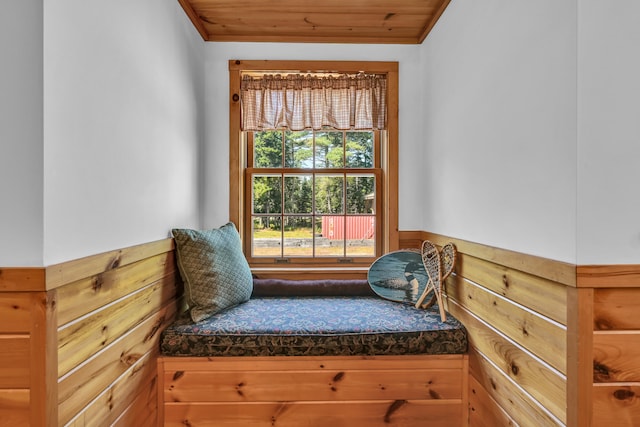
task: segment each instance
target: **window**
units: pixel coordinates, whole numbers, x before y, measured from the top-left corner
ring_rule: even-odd
[[[230,110],[230,218],[238,226],[243,242],[244,251],[252,267],[266,265],[287,267],[304,266],[367,266],[385,251],[397,249],[397,63],[286,62],[276,61],[230,61],[230,87],[232,100]],[[389,82],[387,92],[389,111],[386,129],[338,129],[326,126],[316,129],[293,130],[285,128],[241,131],[240,82],[244,73],[293,72],[312,72],[353,73],[363,71],[385,73]]]
[[[245,205],[251,206],[251,216],[247,215],[245,230],[249,230],[250,251],[246,254],[257,262],[259,258],[276,258],[281,262],[290,258],[337,258],[337,262],[352,262],[355,257],[374,257],[382,251],[378,247],[380,231],[376,216],[378,196],[382,174],[376,155],[379,151],[378,131],[338,131],[331,128],[318,131],[309,130],[303,131],[273,130],[249,133],[247,156],[249,160],[245,180],[250,188],[245,193]]]

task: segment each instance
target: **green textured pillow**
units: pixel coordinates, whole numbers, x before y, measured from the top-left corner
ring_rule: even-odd
[[[238,232],[233,223],[229,223],[217,229],[200,231],[187,229],[173,229],[172,233],[176,246],[177,260],[180,273],[185,285],[186,294],[190,309],[190,314],[193,321],[197,322],[227,308],[247,301],[252,293],[253,283],[251,271],[247,261],[242,251],[240,238]]]

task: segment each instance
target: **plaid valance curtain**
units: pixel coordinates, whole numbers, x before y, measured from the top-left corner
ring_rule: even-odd
[[[320,129],[328,126],[339,130],[358,129],[385,129],[387,112],[386,91],[386,75],[369,75],[361,73],[356,75],[320,76],[298,74],[253,76],[245,75],[241,82],[242,130],[255,131],[284,128],[289,130]]]

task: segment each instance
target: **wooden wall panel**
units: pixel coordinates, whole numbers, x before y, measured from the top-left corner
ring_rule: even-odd
[[[175,260],[172,252],[164,253],[123,266],[84,278],[58,289],[58,321],[60,326],[89,313],[103,306],[128,295],[149,284],[175,273]]]
[[[270,372],[188,371],[178,378],[173,378],[174,372],[167,372],[164,380],[165,400],[178,402],[183,401],[197,402],[211,401],[224,402],[271,401],[275,392],[280,400],[290,401],[303,400],[307,401],[320,400],[332,401],[337,400],[384,400],[392,396],[396,399],[414,400],[437,399],[462,399],[460,386],[462,371],[413,369],[388,371],[380,370],[376,371],[376,385],[370,382],[371,371],[357,370],[329,370],[318,371],[298,370],[287,370],[285,377],[279,372]]]
[[[176,289],[173,285],[175,277],[170,275],[115,302],[81,318],[81,320],[65,325],[59,329],[58,334],[59,363],[58,374],[62,376],[76,366],[101,350],[157,312],[158,308],[166,305],[176,298]]]
[[[465,325],[470,337],[470,345],[487,358],[493,361],[494,365],[506,376],[521,387],[556,416],[564,421],[566,417],[565,399],[566,395],[566,377],[538,359],[502,335],[492,327],[483,322],[455,302],[449,301],[449,311]]]
[[[593,398],[594,402],[593,411],[593,426],[635,427],[640,425],[640,383],[624,384],[596,385],[593,388]]]
[[[640,331],[617,331],[608,333],[595,333],[593,339],[594,382],[598,383],[607,382],[640,382]]]
[[[480,283],[486,288],[516,303],[523,305],[545,317],[566,325],[566,308],[567,304],[566,291],[566,286],[544,278],[496,264],[465,254],[461,254],[458,260],[457,275],[476,283]]]
[[[28,333],[31,331],[32,317],[31,308],[32,298],[30,293],[22,292],[10,292],[6,293],[0,293],[0,319],[2,319],[2,325],[0,325],[0,332],[13,334],[20,333]]]
[[[59,360],[55,370],[58,381],[55,400],[57,404],[57,423],[61,425],[86,426],[125,423],[134,420],[139,425],[152,425],[156,419],[156,363],[159,333],[174,318],[177,311],[178,295],[182,291],[175,263],[172,238],[68,262],[48,268],[48,286],[56,286],[57,300],[56,331],[53,344]]]
[[[92,401],[76,416],[84,421],[79,425],[95,426],[110,425],[121,419],[120,424],[125,421],[140,417],[142,411],[145,416],[156,412],[155,393],[153,405],[151,411],[147,404],[150,392],[156,392],[155,383],[156,371],[155,367],[157,352],[146,355],[126,370],[123,374]],[[135,424],[128,424],[128,426],[138,426]]]
[[[599,331],[607,331],[614,330],[618,331],[627,330],[640,330],[640,318],[639,314],[640,306],[640,281],[637,288],[599,288],[594,290],[594,330]]]
[[[554,367],[561,372],[566,372],[566,329],[559,325],[532,313],[523,307],[515,304],[508,300],[486,291],[483,287],[471,283],[459,276],[454,276],[447,284],[447,294],[463,307],[488,323],[511,339]]]
[[[269,427],[275,426],[286,427],[315,426],[320,419],[322,426],[350,426],[387,427],[425,424],[431,427],[447,427],[458,426],[462,424],[459,405],[448,401],[398,401],[344,402],[266,402],[253,404],[249,407],[240,403],[190,405],[177,403],[166,405],[164,427],[204,426]]]
[[[600,265],[598,266],[578,266],[577,271],[578,278],[577,285],[579,291],[589,292],[592,311],[591,316],[585,315],[581,316],[582,321],[580,326],[591,334],[585,344],[591,343],[592,370],[584,375],[592,386],[579,403],[583,406],[591,405],[590,418],[583,425],[592,426],[608,425],[623,426],[640,426],[640,321],[637,314],[640,307],[640,265]]]
[[[0,267],[0,292],[37,292],[45,290],[45,269],[36,267],[24,268],[10,268]]]
[[[157,354],[159,331],[165,328],[175,315],[175,302],[157,312],[92,358],[59,380],[58,396],[59,408],[59,422],[64,423],[68,421],[77,413],[81,411],[95,398],[111,386],[118,378],[135,369],[139,361],[146,358],[151,354]]]
[[[82,279],[102,274],[155,256],[160,254],[171,253],[174,249],[174,244],[173,239],[164,239],[156,241],[94,255],[46,267],[46,289],[56,289]]]
[[[30,394],[28,389],[18,389],[14,390],[10,389],[0,389],[0,425],[7,426],[26,426],[30,424]]]
[[[0,389],[29,389],[30,385],[30,335],[0,335]]]
[[[444,286],[448,310],[464,324],[469,334],[471,361],[471,385],[469,423],[471,427],[494,425],[511,425],[562,426],[569,422],[567,414],[567,326],[568,322],[567,289],[575,285],[575,266],[546,259],[425,232],[403,232],[400,239],[402,248],[419,247],[424,240],[429,240],[439,246],[453,242],[458,252],[455,271]]]
[[[478,427],[517,426],[517,424],[513,421],[496,401],[492,399],[487,391],[474,377],[470,377],[469,386],[469,425]]]
[[[155,425],[157,418],[157,381],[156,364],[159,332],[173,319],[181,300],[182,289],[175,263],[173,239],[166,239],[71,261],[44,268],[0,268],[0,425],[56,426],[68,423],[72,426],[133,425],[141,427]]]
[[[156,408],[158,396],[157,382],[156,378],[152,378],[148,385],[144,387],[138,395],[133,398],[129,406],[123,410],[121,414],[118,418],[112,425],[114,427],[127,427],[134,426],[138,427],[153,426],[157,426],[157,413]]]
[[[0,268],[0,356],[0,425],[28,425],[35,426],[46,425],[48,417],[55,416],[55,408],[48,408],[48,399],[54,394],[55,378],[48,374],[48,368],[55,365],[57,358],[48,350],[49,336],[54,329],[50,325],[49,320],[55,317],[54,300],[45,290],[45,270],[41,268]]]
[[[565,424],[553,416],[512,381],[498,370],[493,364],[480,353],[472,349],[470,356],[470,369],[472,377],[486,390],[491,398],[496,401],[507,414],[520,425],[534,425],[538,427],[549,426],[561,426]]]

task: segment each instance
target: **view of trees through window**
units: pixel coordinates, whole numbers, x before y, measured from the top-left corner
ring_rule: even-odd
[[[252,133],[251,144],[252,163],[248,169],[251,188],[252,220],[252,256],[257,257],[292,257],[296,256],[313,257],[353,257],[362,256],[371,257],[375,255],[376,224],[375,210],[376,204],[376,184],[379,174],[375,158],[376,134],[372,131],[340,131],[327,129],[319,131],[307,130],[303,131],[273,130]]]

